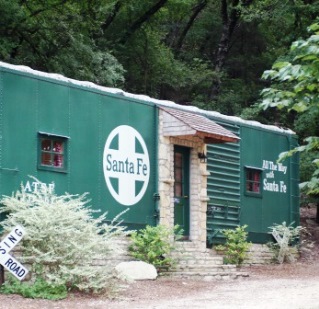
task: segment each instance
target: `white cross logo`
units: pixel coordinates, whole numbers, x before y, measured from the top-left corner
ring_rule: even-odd
[[[107,138],[104,149],[103,160],[103,167],[106,183],[109,190],[113,197],[121,204],[127,206],[133,205],[140,201],[144,195],[148,185],[150,172],[150,168],[149,157],[146,145],[141,135],[133,128],[125,124],[114,129]]]

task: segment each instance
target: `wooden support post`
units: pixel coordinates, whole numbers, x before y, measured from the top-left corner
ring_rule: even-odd
[[[0,286],[4,284],[5,280],[4,275],[4,268],[1,264],[0,267]]]

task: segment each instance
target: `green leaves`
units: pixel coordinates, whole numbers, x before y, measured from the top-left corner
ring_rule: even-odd
[[[226,229],[222,231],[225,237],[226,237],[226,241],[225,245],[221,245],[214,247],[218,251],[222,251],[225,255],[225,264],[232,264],[241,265],[247,257],[247,252],[251,245],[247,240],[248,233],[246,232],[247,225],[243,226],[239,226],[234,229]]]
[[[87,80],[108,86],[121,86],[124,79],[124,71],[122,66],[114,56],[110,49],[106,46],[99,50],[92,35],[99,32],[102,16],[100,11],[103,6],[100,0],[87,2],[83,1],[23,1],[13,0],[9,2],[0,0],[0,18],[1,22],[0,37],[0,56],[2,60],[12,63],[27,65],[44,71],[60,73],[76,79]],[[103,17],[105,19],[105,10]]]
[[[7,294],[18,294],[24,297],[29,298],[39,298],[53,300],[58,300],[63,299],[67,297],[67,289],[66,285],[55,285],[49,284],[41,278],[36,278],[35,282],[20,282],[15,278],[13,276],[9,276],[9,278],[4,285],[0,287],[0,293]]]
[[[262,94],[265,98],[261,104],[259,105],[264,109],[266,109],[270,107],[276,107],[280,109],[284,108],[285,107],[289,107],[291,103],[291,99],[295,97],[295,93],[290,91],[284,91],[279,89],[273,88],[266,88],[261,92]]]
[[[316,24],[313,24],[308,27],[308,31],[313,31],[314,32],[319,30],[319,24],[318,23],[314,23]]]
[[[319,113],[319,35],[317,32],[319,29],[319,22],[309,26],[308,31],[317,33],[311,35],[305,40],[299,40],[293,43],[291,47],[291,54],[292,62],[279,62],[274,64],[271,70],[263,72],[263,79],[270,79],[273,83],[272,87],[264,89],[261,93],[263,99],[261,106],[265,109],[270,107],[285,108],[289,110],[293,110],[300,114],[310,113],[314,115]],[[283,160],[292,155],[298,152],[318,152],[319,148],[319,137],[315,136],[309,136],[304,141],[305,144],[287,152],[280,154],[279,160]],[[319,194],[319,183],[318,179],[319,173],[319,166],[315,160],[316,169],[312,177],[308,182],[304,182],[301,186],[309,194]]]
[[[288,66],[291,64],[288,62],[277,62],[271,67],[274,69],[280,69]]]
[[[176,225],[174,229],[170,229],[163,225],[159,225],[154,227],[150,226],[146,226],[146,228],[141,230],[137,232],[132,233],[131,238],[133,244],[128,248],[132,256],[139,260],[144,261],[153,265],[156,267],[170,267],[174,264],[174,260],[171,256],[171,252],[174,248],[174,240],[178,240],[182,234],[182,230]]]
[[[278,62],[273,65],[272,70],[265,71],[262,78],[269,79],[277,85],[281,85],[280,89],[272,87],[261,92],[263,100],[262,105],[266,108],[270,106],[273,107],[275,106],[280,108],[285,107],[293,109],[299,113],[301,113],[308,109],[317,100],[319,92],[318,75],[319,77],[319,65],[315,64],[319,61],[319,35],[312,35],[306,40],[301,40],[297,41],[292,44],[291,50],[295,55],[293,62]],[[313,24],[315,25],[309,29],[317,29],[319,24]]]

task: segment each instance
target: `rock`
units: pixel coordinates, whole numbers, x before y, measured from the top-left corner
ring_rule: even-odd
[[[155,267],[152,265],[145,262],[139,261],[131,261],[129,262],[122,262],[118,264],[115,268],[119,278],[130,280],[154,280],[156,279],[158,275]]]

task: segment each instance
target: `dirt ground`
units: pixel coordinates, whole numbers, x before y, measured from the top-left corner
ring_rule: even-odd
[[[303,234],[303,240],[307,240],[304,245],[299,261],[293,264],[289,264],[248,267],[244,270],[249,272],[250,276],[242,279],[219,281],[181,280],[164,278],[162,277],[154,281],[142,281],[129,284],[111,299],[104,296],[95,297],[87,295],[73,294],[63,301],[53,301],[25,299],[16,295],[0,295],[0,309],[108,309],[167,308],[171,309],[180,308],[211,308],[224,309],[238,308],[279,309],[285,308],[294,309],[319,309],[319,226],[315,222],[315,209],[301,209],[301,224],[307,227],[308,232]]]

